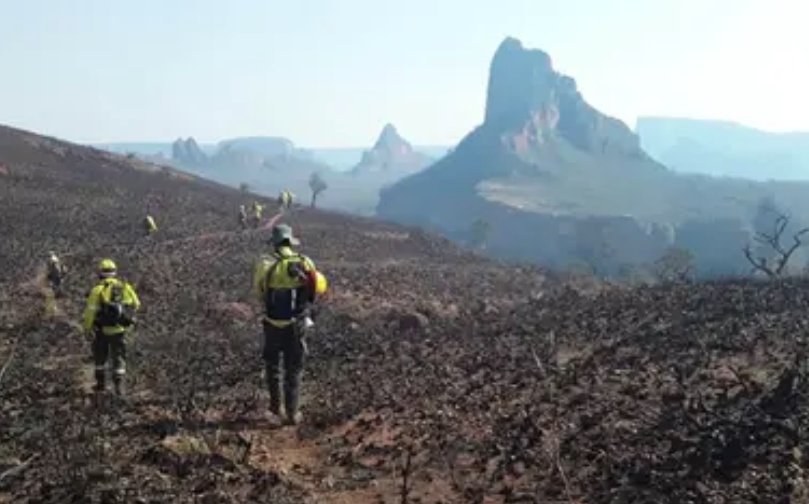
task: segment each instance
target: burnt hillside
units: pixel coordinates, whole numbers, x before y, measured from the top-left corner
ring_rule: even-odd
[[[551,279],[534,269],[498,265],[457,250],[440,239],[410,229],[304,209],[282,216],[302,235],[303,248],[331,278],[332,292],[319,308],[304,389],[304,425],[276,429],[264,414],[267,405],[260,379],[258,312],[248,293],[251,265],[264,248],[267,231],[238,231],[235,216],[242,194],[174,172],[5,128],[0,133],[0,258],[4,267],[0,287],[0,502],[354,502],[443,502],[639,502],[800,502],[808,496],[804,475],[809,415],[805,361],[809,283],[761,284],[747,281],[636,289],[602,286],[585,289]],[[75,327],[97,257],[112,255],[141,294],[145,309],[130,350],[130,402],[93,402],[88,348]],[[70,269],[66,298],[52,304],[42,278],[43,255],[50,247],[63,254]],[[140,239],[140,219],[148,203],[162,228],[152,240]]]

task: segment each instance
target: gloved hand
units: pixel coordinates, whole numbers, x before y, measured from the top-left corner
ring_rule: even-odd
[[[295,321],[295,331],[298,338],[302,347],[303,352],[304,356],[309,354],[308,345],[306,340],[306,336],[311,332],[311,328],[314,327],[314,323],[309,316],[304,316]]]

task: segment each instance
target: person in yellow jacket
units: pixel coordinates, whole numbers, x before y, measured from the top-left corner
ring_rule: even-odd
[[[312,260],[292,249],[300,243],[294,236],[291,227],[280,223],[273,228],[270,242],[273,248],[273,255],[261,257],[254,270],[253,283],[255,294],[266,310],[263,323],[264,337],[263,356],[270,399],[270,412],[280,416],[282,389],[282,372],[280,360],[283,355],[283,398],[286,423],[292,425],[299,423],[301,419],[299,408],[299,393],[304,360],[306,352],[305,333],[313,324],[310,315],[310,307],[319,295],[325,294],[327,287],[325,276],[318,272]]]
[[[262,219],[264,207],[257,201],[252,202],[252,224],[254,228],[258,228]]]
[[[46,277],[50,284],[55,297],[62,297],[62,283],[67,270],[66,268],[54,251],[50,251],[48,256],[46,270]]]
[[[92,346],[95,368],[96,392],[103,392],[106,388],[106,374],[107,362],[111,359],[115,393],[123,396],[123,383],[126,370],[126,335],[135,322],[135,312],[142,306],[133,286],[117,277],[117,265],[110,259],[103,259],[98,266],[99,283],[90,291],[83,317],[83,328],[87,339],[92,341]]]
[[[290,209],[293,203],[294,195],[291,191],[285,189],[281,193],[279,197],[279,202],[282,209]]]
[[[152,215],[147,214],[144,219],[144,227],[147,237],[157,232],[158,228],[154,219]]]

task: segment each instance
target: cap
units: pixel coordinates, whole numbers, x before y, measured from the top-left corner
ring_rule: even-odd
[[[292,245],[299,245],[300,243],[298,239],[294,237],[292,229],[289,225],[279,224],[273,227],[270,242],[273,246],[278,246],[287,240]]]

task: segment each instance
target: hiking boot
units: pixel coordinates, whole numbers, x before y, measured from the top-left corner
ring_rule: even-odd
[[[122,397],[125,395],[125,387],[122,379],[121,378],[117,378],[115,379],[114,380],[114,391],[117,396]]]
[[[300,412],[296,412],[291,415],[287,415],[285,419],[284,424],[290,426],[299,425],[302,421],[303,417]]]
[[[106,388],[106,376],[104,371],[96,370],[95,374],[95,378],[96,382],[92,390],[97,393],[101,393],[105,392]]]

